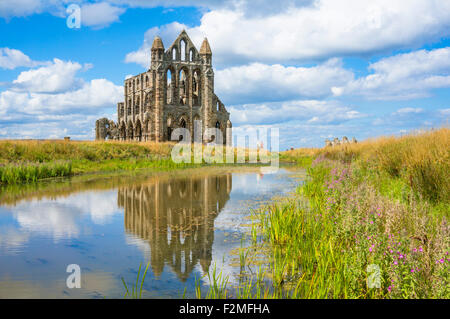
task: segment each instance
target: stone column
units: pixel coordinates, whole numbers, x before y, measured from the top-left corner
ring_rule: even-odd
[[[203,130],[202,134],[204,133],[206,128],[212,127],[211,124],[211,114],[213,99],[213,89],[214,85],[213,80],[213,72],[211,68],[207,67],[204,71],[203,74],[202,88],[203,92],[202,104],[203,112]]]
[[[162,110],[164,103],[164,85],[163,80],[164,82],[164,77],[163,73],[157,70],[155,71],[156,75],[156,79],[154,87],[155,89],[155,121],[154,125],[155,135],[155,142],[163,142],[162,129]]]

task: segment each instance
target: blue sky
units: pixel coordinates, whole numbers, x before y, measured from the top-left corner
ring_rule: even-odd
[[[276,127],[280,129],[280,148],[322,146],[325,138],[348,136],[360,140],[380,135],[401,134],[418,129],[434,128],[449,125],[450,111],[450,0],[413,0],[397,1],[376,0],[366,3],[356,0],[283,0],[278,2],[258,0],[207,1],[179,0],[113,0],[107,1],[3,0],[0,4],[0,138],[59,138],[70,136],[75,139],[93,139],[95,119],[105,116],[115,118],[116,103],[123,100],[121,87],[126,76],[143,72],[149,65],[149,50],[154,36],[160,34],[167,48],[183,28],[198,47],[205,35],[211,44],[215,74],[215,91],[230,111],[234,129],[237,133],[248,127]],[[68,29],[66,9],[71,3],[81,6],[81,29]]]

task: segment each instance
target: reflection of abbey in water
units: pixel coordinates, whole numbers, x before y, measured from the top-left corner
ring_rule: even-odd
[[[159,276],[162,272],[165,264],[169,264],[182,281],[186,280],[196,264],[200,261],[203,271],[208,271],[212,258],[212,246],[214,238],[214,219],[225,205],[229,198],[232,184],[232,174],[208,177],[195,177],[184,179],[161,180],[147,182],[137,186],[120,188],[118,192],[118,205],[124,207],[126,231],[148,242],[150,246],[151,264],[155,276]]]

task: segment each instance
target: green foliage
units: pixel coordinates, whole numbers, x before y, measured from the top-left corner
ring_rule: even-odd
[[[0,141],[0,184],[10,184],[35,182],[44,178],[68,176],[90,172],[114,172],[112,171],[147,169],[160,171],[199,166],[201,164],[176,163],[171,160],[170,155],[171,145],[167,143],[151,144],[145,143],[87,142],[38,141]]]
[[[8,164],[0,167],[0,184],[10,184],[26,182],[35,182],[40,179],[54,177],[59,177],[70,176],[72,173],[72,166],[71,162],[55,162],[51,163],[36,163],[14,164]]]
[[[285,152],[286,153],[280,153],[280,159],[279,157],[280,162],[294,163],[297,166],[301,167],[305,167],[305,168],[310,166],[313,160],[313,156],[307,155],[301,155],[293,154]]]
[[[450,276],[449,267],[450,229],[447,222],[448,212],[444,214],[434,214],[435,207],[414,195],[414,191],[400,177],[393,177],[386,171],[376,171],[369,169],[357,161],[350,163],[328,160],[323,156],[314,161],[309,169],[306,183],[297,189],[297,194],[275,202],[254,213],[251,233],[252,249],[268,248],[268,263],[265,269],[260,268],[257,275],[250,275],[236,287],[236,298],[450,298],[449,282]],[[379,269],[379,288],[368,285],[374,269]],[[240,251],[241,270],[246,267],[241,264],[250,259],[248,252]],[[216,293],[208,295],[213,297],[218,295],[216,283]],[[220,284],[221,291],[227,290]]]
[[[150,263],[148,263],[144,272],[142,279],[140,280],[140,273],[142,264],[140,264],[138,271],[136,280],[134,285],[130,285],[130,290],[129,288],[125,281],[123,277],[121,279],[126,291],[124,297],[125,298],[140,299],[142,298],[143,286],[148,269],[150,265]],[[139,281],[140,281],[140,285],[139,286]]]
[[[306,208],[298,199],[293,198],[271,205],[260,212],[261,220],[259,226],[265,235],[264,242],[272,248],[272,296],[287,298],[449,298],[450,294],[448,287],[449,273],[449,230],[446,217],[433,215],[430,206],[425,202],[417,202],[410,189],[398,178],[387,178],[387,173],[378,174],[355,165],[343,164],[337,161],[333,162],[322,158],[315,162],[308,172],[309,177],[305,185],[298,189],[298,194],[307,198],[310,207]],[[380,288],[368,287],[369,265],[375,265],[381,269]],[[373,185],[385,178],[384,185]],[[403,203],[399,203],[398,198],[403,198]],[[393,186],[393,190],[389,192],[389,186]],[[284,283],[284,289],[278,288]]]
[[[209,282],[209,288],[206,294],[205,299],[226,299],[227,297],[228,291],[227,287],[229,278],[223,275],[222,271],[218,272],[217,271],[215,263],[212,271],[207,272],[200,278],[195,280],[195,284],[196,288],[195,287],[196,297],[199,299],[203,298],[201,288],[201,279],[207,277]]]

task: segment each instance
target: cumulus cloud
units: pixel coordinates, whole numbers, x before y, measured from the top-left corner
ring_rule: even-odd
[[[43,4],[41,0],[17,0],[13,1],[0,1],[0,17],[6,18],[27,16],[32,14],[41,12],[43,8]]]
[[[101,3],[86,4],[81,7],[81,24],[84,26],[90,26],[95,28],[99,28],[107,26],[115,22],[119,21],[120,15],[124,13],[126,9],[114,6],[106,2],[99,2]]]
[[[377,136],[399,135],[422,129],[438,128],[448,123],[449,115],[449,109],[426,110],[425,108],[409,107],[403,107],[384,114],[369,114],[361,113],[351,108],[340,105],[335,102],[327,104],[321,101],[307,101],[311,106],[312,111],[303,110],[299,107],[295,109],[282,107],[281,113],[288,110],[292,116],[279,118],[273,121],[268,120],[263,122],[269,124],[253,124],[253,121],[238,123],[233,128],[233,135],[239,136],[246,133],[247,128],[279,128],[279,139],[280,150],[284,150],[290,147],[316,147],[324,146],[324,140],[337,137],[341,139],[344,135],[349,138],[354,137],[359,141]],[[247,117],[252,117],[254,111],[256,116],[261,116],[259,112],[264,113],[266,109],[247,112]],[[323,111],[313,111],[317,108],[312,106],[323,104]],[[341,110],[333,113],[333,106]],[[329,115],[325,110],[330,110]]]
[[[280,0],[276,1],[254,0],[234,0],[230,1],[216,0],[105,0],[101,3],[106,3],[118,7],[130,8],[179,7],[197,7],[203,9],[219,9],[223,8],[242,11],[250,16],[255,15],[265,15],[285,11],[291,8],[311,4],[315,0]],[[87,4],[92,4],[91,0],[2,0],[0,3],[0,17],[8,18],[15,17],[23,17],[44,12],[49,12],[55,15],[64,16],[64,6],[74,3],[82,5]]]
[[[123,98],[123,88],[114,84],[106,79],[95,79],[85,83],[78,89],[57,94],[26,92],[16,92],[9,90],[5,91],[0,94],[0,111],[11,110],[15,112],[19,112],[38,115],[48,112],[55,114],[66,114],[67,112],[81,110],[89,115],[89,109],[110,106],[113,108],[115,104]]]
[[[374,119],[371,124],[379,127],[402,128],[402,133],[415,129],[422,128],[430,129],[428,128],[436,128],[447,124],[449,116],[445,114],[447,109],[426,109],[418,107],[404,107],[398,109],[383,116],[379,116]]]
[[[340,102],[334,101],[304,100],[295,100],[290,101],[254,104],[246,104],[239,106],[230,106],[231,118],[232,122],[237,125],[268,124],[279,124],[286,122],[298,120],[318,124],[342,123],[348,120],[364,117],[365,115],[347,106],[342,105]]]
[[[207,8],[212,10],[217,9],[226,9],[239,10],[244,12],[250,16],[260,16],[287,11],[294,7],[306,6],[312,4],[315,0],[280,0],[276,1],[258,0],[233,0],[229,1],[217,0],[110,0],[109,2],[116,4],[126,5],[130,7],[136,7],[145,8],[161,6],[168,7],[180,7],[193,6],[203,8]]]
[[[45,62],[32,61],[29,57],[19,50],[7,48],[0,48],[0,68],[9,69],[14,69],[18,67],[34,67],[40,65],[45,64]]]
[[[82,65],[77,62],[63,61],[55,58],[50,65],[22,72],[18,76],[12,83],[7,90],[0,92],[0,125],[1,129],[0,137],[7,138],[59,138],[69,135],[75,138],[92,138],[94,124],[96,119],[103,116],[112,117],[116,103],[123,99],[123,88],[105,79],[93,79],[87,82],[81,78],[76,77],[78,72],[91,68],[91,64]]]
[[[77,72],[83,68],[79,63],[70,61],[66,62],[55,58],[51,64],[47,66],[21,72],[17,78],[13,82],[13,88],[16,90],[29,91],[27,92],[56,93],[71,90],[81,85],[81,80],[74,78]]]
[[[168,48],[178,35],[183,29],[186,29],[186,26],[182,24],[177,22],[172,23],[168,24],[161,27],[155,27],[151,28],[145,32],[144,36],[144,40],[142,46],[138,50],[128,53],[125,58],[125,62],[130,63],[134,63],[138,64],[147,69],[150,67],[150,59],[151,57],[150,52],[153,41],[156,35],[160,36],[163,42],[165,47]],[[199,48],[200,43],[194,43]]]
[[[248,16],[242,11],[221,8],[207,12],[202,16],[200,25],[191,28],[183,26],[198,46],[205,35],[208,37],[216,63],[219,67],[234,64],[243,64],[253,61],[269,63],[312,60],[340,56],[371,54],[387,50],[419,45],[436,38],[450,35],[450,2],[434,0],[422,0],[400,1],[374,0],[368,5],[358,0],[335,1],[331,0],[317,0],[313,5],[293,7],[289,10],[262,16]],[[169,24],[160,29],[160,33],[168,33],[168,28],[173,32],[180,29],[179,24]],[[131,53],[135,56],[148,54],[146,46],[142,46],[139,50]],[[149,43],[150,38],[143,41]]]
[[[224,102],[233,104],[238,103],[252,103],[264,101],[278,101],[289,100],[299,98],[314,98],[323,97],[331,94],[331,88],[339,83],[346,84],[353,79],[353,73],[343,68],[342,63],[340,59],[330,59],[328,62],[311,67],[286,67],[280,64],[270,65],[255,63],[243,66],[238,66],[220,70],[215,73],[215,89],[221,97]]]
[[[102,225],[108,223],[114,215],[121,212],[116,206],[117,191],[108,191],[97,193],[76,193],[69,196],[49,199],[44,198],[39,201],[21,202],[15,206],[10,208],[13,215],[17,221],[20,227],[31,232],[52,234],[55,240],[63,238],[77,237],[80,233],[79,220],[85,216],[90,216],[93,223]],[[0,245],[2,241],[0,237]]]
[[[102,28],[120,20],[119,18],[127,9],[121,6],[127,3],[120,3],[114,4],[114,1],[93,2],[82,0],[13,0],[2,0],[0,3],[0,17],[7,19],[14,17],[24,17],[36,14],[40,14],[46,12],[58,17],[65,18],[68,16],[66,9],[70,4],[78,4],[81,8],[81,20],[83,26],[87,26],[95,28]]]
[[[411,99],[429,96],[432,89],[450,87],[450,47],[437,49],[413,51],[409,53],[401,54],[381,59],[377,62],[370,64],[369,69],[372,73],[364,77],[353,80],[343,87],[336,87],[332,90],[335,95],[352,94],[365,96],[371,99],[393,100],[394,99]]]
[[[76,223],[76,218],[79,212],[75,210],[57,203],[52,203],[48,204],[37,202],[31,206],[25,205],[18,205],[13,213],[15,218],[20,226],[25,229],[32,232],[53,234],[54,239],[76,237],[79,233],[79,229]]]

